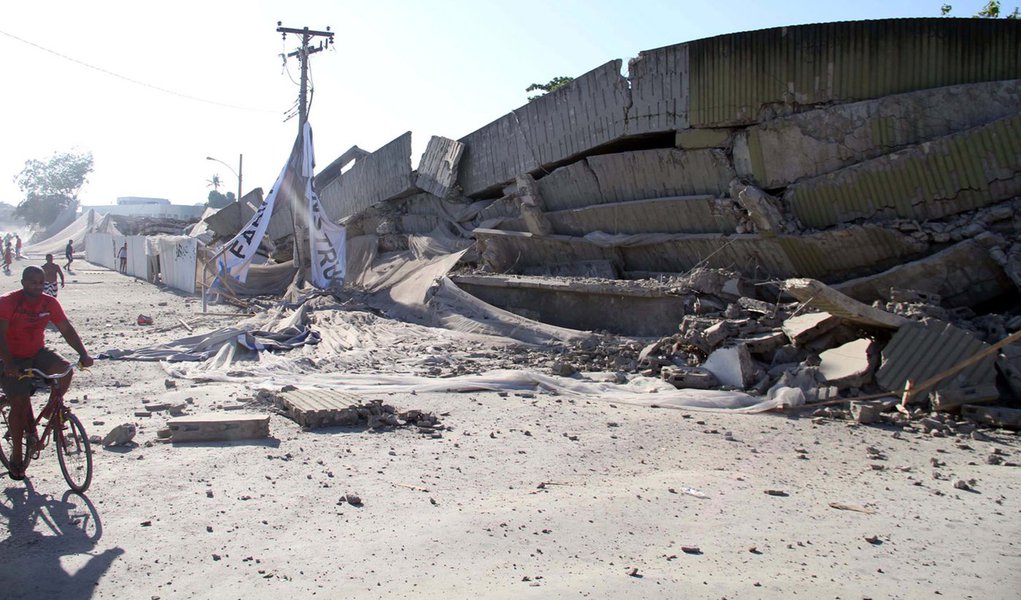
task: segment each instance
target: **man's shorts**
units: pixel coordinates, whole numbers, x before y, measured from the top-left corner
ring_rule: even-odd
[[[19,371],[29,368],[36,368],[45,372],[54,366],[62,362],[66,362],[59,354],[47,348],[42,348],[34,357],[24,358],[16,358],[12,360]],[[8,377],[0,374],[0,384],[4,393],[8,396],[29,396],[35,389],[35,384],[31,378],[19,379],[15,377]]]
[[[58,287],[57,282],[44,282],[43,293],[51,296],[56,297],[58,292]]]

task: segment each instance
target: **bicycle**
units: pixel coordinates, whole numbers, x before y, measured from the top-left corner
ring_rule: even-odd
[[[52,439],[55,444],[60,469],[70,489],[80,494],[85,492],[90,485],[93,472],[93,465],[90,441],[83,425],[66,404],[57,382],[73,370],[72,364],[62,373],[49,375],[35,368],[25,370],[19,379],[32,378],[47,380],[50,388],[50,396],[44,408],[22,434],[23,469],[27,471],[29,463],[38,457]],[[9,471],[13,445],[9,422],[11,403],[4,394],[0,394],[0,422],[4,432],[0,439],[0,461]],[[44,425],[42,435],[38,435],[40,425]]]

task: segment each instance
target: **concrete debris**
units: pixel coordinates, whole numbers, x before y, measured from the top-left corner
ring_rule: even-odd
[[[957,409],[966,404],[981,404],[999,400],[1000,394],[995,384],[987,384],[980,386],[961,387],[938,390],[932,394],[931,401],[933,410],[940,411],[949,411]]]
[[[873,347],[873,341],[868,339],[859,339],[825,351],[819,355],[820,360],[819,371],[827,384],[843,388],[858,388],[868,382],[871,378],[875,363],[874,356],[871,351]]]
[[[784,321],[782,327],[783,331],[795,346],[802,346],[837,327],[841,322],[839,318],[826,312],[817,312],[813,313],[806,313],[789,318]]]
[[[112,428],[102,440],[103,447],[107,447],[124,446],[132,442],[137,432],[136,426],[131,423],[125,423]]]
[[[784,281],[783,286],[784,290],[806,304],[846,320],[871,326],[896,329],[907,323],[908,319],[895,314],[880,310],[856,300],[814,279],[800,279],[796,278]]]
[[[271,397],[276,404],[287,412],[289,417],[303,427],[314,428],[337,426],[362,428],[379,431],[399,427],[417,427],[420,433],[439,434],[444,428],[437,417],[430,413],[415,409],[399,412],[396,407],[377,399],[365,401],[356,395],[335,390],[322,390],[318,389],[300,390],[295,389],[275,394],[263,392],[266,396]]]
[[[661,371],[662,378],[679,389],[710,389],[717,388],[720,383],[716,376],[707,368],[681,366],[671,366],[664,366]]]
[[[992,407],[984,406],[964,405],[961,409],[962,416],[983,423],[997,427],[1009,429],[1016,431],[1021,430],[1021,409],[1001,407]]]
[[[702,367],[711,373],[724,385],[739,389],[744,389],[754,384],[759,373],[747,347],[743,343],[733,346],[716,350],[708,356]]]
[[[232,441],[250,439],[257,439],[269,437],[269,415],[236,415],[210,414],[208,415],[193,415],[174,418],[167,421],[167,427],[170,431],[170,441],[175,443],[194,442]]]

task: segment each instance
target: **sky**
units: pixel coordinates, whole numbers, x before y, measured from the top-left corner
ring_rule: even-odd
[[[0,54],[5,56],[0,111],[0,202],[16,204],[25,197],[13,181],[29,159],[47,160],[57,152],[92,152],[95,168],[78,197],[84,205],[113,204],[119,196],[163,197],[177,204],[204,204],[214,173],[223,182],[220,192],[236,191],[240,165],[244,194],[256,186],[268,191],[284,163],[298,132],[298,118],[284,119],[296,105],[300,67],[295,58],[282,59],[300,45],[300,38],[276,33],[278,20],[286,27],[335,31],[334,45],[310,58],[312,97],[308,119],[313,129],[317,167],[321,169],[353,145],[372,152],[407,131],[413,132],[413,168],[432,134],[459,139],[527,103],[526,86],[564,75],[576,77],[613,59],[627,60],[646,50],[722,34],[786,25],[881,18],[939,16],[942,0],[791,1],[609,0],[299,0],[178,0],[168,4],[115,0],[0,2]],[[953,16],[972,16],[984,1],[953,3]],[[1020,2],[1004,1],[1007,10]]]

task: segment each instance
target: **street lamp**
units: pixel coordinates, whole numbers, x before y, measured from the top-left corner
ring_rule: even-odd
[[[243,154],[239,154],[239,166],[237,172],[229,165],[223,161],[212,157],[207,156],[206,160],[217,162],[227,167],[238,179],[238,188],[237,201],[240,202],[242,190],[242,176],[243,158]]]

